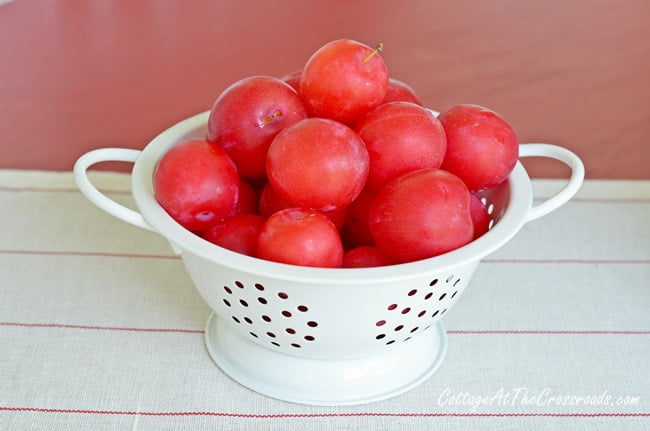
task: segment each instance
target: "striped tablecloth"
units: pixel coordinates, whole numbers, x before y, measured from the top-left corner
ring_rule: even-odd
[[[359,406],[317,407],[287,403],[256,394],[231,380],[216,367],[204,347],[203,329],[210,312],[193,287],[180,261],[161,237],[117,220],[90,204],[75,187],[71,173],[0,170],[0,430],[250,430],[381,429],[620,430],[650,430],[650,182],[588,181],[573,201],[541,219],[528,223],[512,241],[482,262],[462,299],[443,321],[449,333],[449,350],[442,366],[428,381],[410,392],[388,400]],[[117,201],[132,206],[128,174],[93,173],[93,183]],[[535,180],[536,197],[550,196],[563,182]]]

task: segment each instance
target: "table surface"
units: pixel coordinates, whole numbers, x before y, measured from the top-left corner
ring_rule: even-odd
[[[0,168],[70,170],[76,158],[91,148],[114,146],[140,149],[158,133],[180,120],[209,109],[216,98],[228,85],[244,77],[263,74],[277,76],[302,68],[309,56],[326,41],[350,37],[372,46],[381,41],[391,76],[409,82],[429,108],[442,110],[459,103],[474,103],[492,108],[511,122],[522,142],[549,142],[572,149],[585,161],[587,178],[650,178],[650,25],[650,2],[643,0],[607,1],[577,0],[570,1],[464,0],[450,2],[374,0],[327,2],[260,0],[242,2],[146,0],[132,1],[70,1],[0,0]],[[565,176],[562,166],[526,161],[534,177]]]
[[[638,430],[650,428],[650,289],[650,181],[587,181],[574,199],[548,215],[528,223],[508,244],[483,260],[459,302],[442,320],[448,332],[449,350],[441,367],[431,378],[409,392],[384,401],[349,407],[313,407],[274,400],[246,389],[222,373],[205,350],[203,328],[211,312],[192,285],[181,262],[161,236],[121,222],[90,204],[75,187],[71,173],[0,170],[0,221],[4,227],[0,245],[0,430],[101,430],[196,430],[435,429]],[[133,207],[128,174],[92,172],[92,180],[109,198]],[[536,199],[552,196],[563,181],[534,181]]]
[[[650,428],[650,227],[650,125],[650,1],[596,2],[589,0],[535,2],[462,0],[454,2],[363,0],[352,2],[259,1],[237,2],[144,0],[135,2],[0,0],[0,257],[0,430],[193,430],[440,429],[638,430]],[[102,147],[143,148],[153,137],[177,121],[208,109],[222,90],[242,77],[261,74],[279,76],[302,67],[311,53],[325,42],[348,37],[372,45],[381,41],[391,76],[410,83],[427,107],[441,110],[458,103],[477,103],[494,109],[512,123],[522,142],[550,142],[573,150],[584,160],[588,179],[576,198],[556,211],[526,225],[505,247],[483,260],[459,303],[444,319],[450,348],[440,369],[419,387],[389,400],[351,407],[312,407],[273,400],[242,387],[221,372],[204,349],[204,327],[210,312],[163,238],[117,220],[93,206],[79,193],[69,172],[75,160],[87,150]],[[114,200],[132,206],[128,174],[94,171],[91,179]],[[526,160],[532,177],[565,177],[568,171],[558,164]],[[563,181],[536,180],[536,197],[550,196]],[[104,163],[99,169],[125,171],[131,167]]]

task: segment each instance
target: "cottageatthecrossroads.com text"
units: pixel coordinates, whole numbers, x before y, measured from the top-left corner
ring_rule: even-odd
[[[455,392],[450,388],[444,389],[438,398],[438,405],[443,407],[456,406],[471,406],[471,410],[475,411],[482,406],[536,406],[540,407],[559,406],[637,406],[640,402],[640,396],[628,395],[612,395],[606,390],[598,394],[589,395],[559,394],[555,393],[548,387],[538,391],[534,391],[526,387],[510,388],[501,388],[491,394],[478,395],[463,391]]]

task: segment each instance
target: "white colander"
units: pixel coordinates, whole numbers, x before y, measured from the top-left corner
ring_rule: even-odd
[[[530,179],[519,162],[506,182],[481,194],[488,206],[492,221],[489,232],[466,246],[440,256],[415,262],[378,268],[338,269],[300,267],[256,259],[218,247],[189,232],[174,221],[155,200],[152,183],[154,168],[163,154],[182,139],[205,137],[209,112],[205,112],[178,123],[158,136],[141,151],[113,148],[98,149],[85,154],[75,163],[74,172],[79,189],[91,202],[119,219],[155,232],[166,238],[182,261],[196,287],[213,312],[207,324],[205,339],[209,353],[223,371],[241,384],[271,397],[299,403],[323,405],[358,404],[387,398],[406,391],[430,377],[440,364],[446,352],[446,334],[439,322],[450,310],[465,290],[480,260],[510,240],[526,222],[540,217],[564,204],[577,192],[583,180],[584,169],[579,157],[564,148],[546,144],[525,144],[520,146],[520,157],[539,156],[560,160],[571,167],[571,176],[565,187],[546,201],[534,206]],[[139,212],[127,208],[111,200],[96,189],[87,178],[87,167],[102,161],[126,161],[135,163],[132,172],[132,193]]]

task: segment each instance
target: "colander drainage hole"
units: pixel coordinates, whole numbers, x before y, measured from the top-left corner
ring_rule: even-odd
[[[314,341],[315,339],[315,337],[310,335],[306,335],[305,337],[304,335],[304,339],[307,341]]]
[[[278,295],[279,298],[284,299],[288,299],[288,294],[287,294],[283,292],[279,292]]]
[[[438,279],[436,278],[437,279],[433,279],[429,284],[429,286],[434,286],[438,283]]]
[[[233,316],[231,316],[234,321],[239,324],[242,322],[237,318],[238,317]]]
[[[284,317],[288,317],[287,318],[292,316],[291,312],[287,311],[288,310],[283,310],[281,313]]]
[[[404,327],[404,325],[399,325],[395,327],[394,330],[394,331],[398,332],[396,331],[401,331]]]
[[[452,299],[455,297],[458,292],[459,291],[455,291],[451,296]]]
[[[271,344],[275,346],[280,347],[280,344],[274,341],[272,341]]]
[[[270,332],[266,332],[266,335],[272,338],[276,338],[276,335],[272,332],[268,331]]]
[[[426,310],[422,310],[419,314],[418,312],[418,317],[420,318],[424,316],[426,314]]]
[[[410,312],[411,308],[409,307],[404,308],[401,312],[401,314],[408,314],[406,313]]]
[[[377,341],[378,340],[382,339],[386,337],[386,334],[380,334],[376,336]]]
[[[439,301],[441,301],[445,298],[446,294],[447,293],[443,293],[439,298]]]
[[[425,300],[429,300],[433,295],[433,292],[430,292],[426,294],[424,298]]]
[[[387,307],[387,308],[390,312],[391,311],[397,308],[398,305],[396,304],[392,304]]]
[[[257,334],[253,332],[249,332],[249,334],[255,338],[258,338],[258,335]]]
[[[382,326],[386,324],[386,320],[380,320],[376,322],[376,326]]]
[[[302,312],[306,312],[308,311],[308,307],[303,305],[300,305],[297,307],[298,311]]]
[[[230,302],[226,299],[223,299],[224,304],[229,307],[231,307],[231,306]]]
[[[235,281],[235,284],[238,288],[243,289],[244,287],[243,283],[239,281]]]
[[[259,303],[264,304],[262,305],[266,305],[267,304],[267,300],[266,299],[262,297],[258,297],[257,299]]]
[[[249,324],[253,324],[252,318],[251,320],[249,317],[244,317],[244,321]]]
[[[408,296],[413,296],[417,293],[417,289],[414,289],[408,292]]]
[[[261,284],[257,283],[254,285],[256,289],[260,291],[264,291],[264,286]]]
[[[244,300],[243,299],[239,301],[242,306],[244,307],[248,307],[248,303]]]
[[[449,283],[454,277],[453,273],[452,275],[451,275],[446,279],[446,283]]]
[[[457,287],[455,286],[460,282],[460,278],[458,279],[453,283],[453,287]]]
[[[291,328],[286,328],[285,330],[288,334],[292,334],[292,335],[296,333],[295,329]]]
[[[300,345],[296,343],[292,343],[291,346],[295,348],[301,348],[301,346]]]
[[[307,324],[309,327],[317,327],[318,325],[318,323],[314,321],[308,321]]]
[[[387,342],[386,341],[386,345],[389,345],[395,343],[395,340],[391,340]]]
[[[440,310],[436,310],[432,315],[431,317],[434,317],[439,314]]]
[[[265,315],[263,315],[261,316],[262,320],[263,320],[268,323],[269,322],[273,321],[272,320],[269,316]]]
[[[227,286],[224,286],[224,289],[226,293],[231,294],[232,294],[232,290]]]

